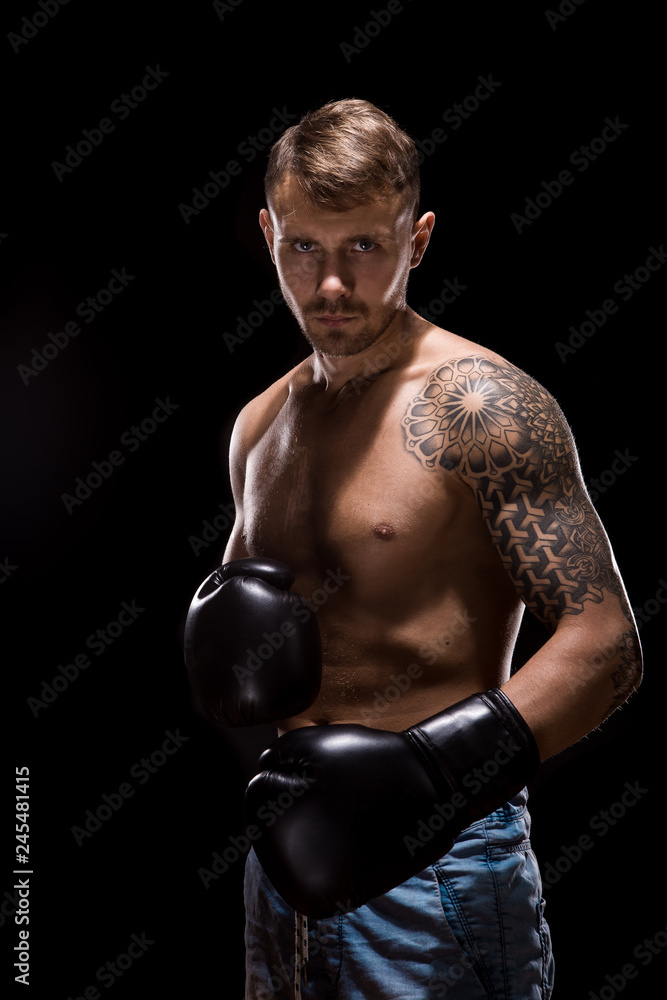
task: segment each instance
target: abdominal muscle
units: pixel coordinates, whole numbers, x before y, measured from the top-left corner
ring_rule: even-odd
[[[315,703],[301,714],[278,722],[279,735],[302,726],[351,723],[398,732],[440,711],[471,694],[502,684],[510,677],[511,657],[523,609],[508,593],[505,607],[492,590],[479,591],[473,600],[462,600],[462,593],[450,591],[443,599],[422,609],[410,606],[403,620],[362,611],[354,599],[353,588],[348,581],[348,594],[342,589],[316,611],[323,643],[323,672],[321,690]],[[299,591],[307,597],[307,587]]]

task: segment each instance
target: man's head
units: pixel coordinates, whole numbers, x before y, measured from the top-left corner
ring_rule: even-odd
[[[261,210],[260,222],[275,263],[284,297],[314,349],[327,356],[355,355],[375,342],[404,309],[409,270],[419,262],[428,242],[435,217],[430,212],[418,219],[419,187],[418,156],[414,143],[384,112],[365,101],[344,100],[308,113],[299,124],[288,129],[271,150],[265,183],[268,208]]]
[[[271,150],[265,177],[265,194],[269,207],[278,186],[288,174],[297,180],[306,200],[318,208],[340,211],[395,194],[401,195],[405,205],[410,207],[415,222],[419,205],[420,185],[418,153],[412,139],[384,112],[367,101],[349,99],[330,103],[305,115],[298,124],[287,129]]]

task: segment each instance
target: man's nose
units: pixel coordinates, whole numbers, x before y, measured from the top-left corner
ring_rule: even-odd
[[[349,297],[352,293],[353,284],[351,271],[344,261],[336,255],[326,256],[321,264],[317,292],[323,298],[332,301],[342,297]]]

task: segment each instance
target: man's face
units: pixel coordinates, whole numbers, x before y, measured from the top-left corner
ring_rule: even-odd
[[[401,197],[394,195],[341,212],[315,208],[306,203],[297,182],[288,176],[275,192],[270,209],[261,210],[260,222],[276,266],[282,293],[308,341],[317,352],[327,356],[348,356],[357,354],[374,343],[404,308],[409,271],[419,262],[428,242],[433,218],[430,213],[413,225],[412,209],[403,205]]]

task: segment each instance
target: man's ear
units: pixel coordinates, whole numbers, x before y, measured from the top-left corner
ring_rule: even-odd
[[[269,211],[264,207],[259,214],[259,223],[266,240],[271,256],[273,262],[275,265],[274,246],[274,231],[271,222]]]
[[[428,245],[435,221],[435,216],[433,212],[428,212],[415,222],[412,235],[413,243],[413,251],[411,261],[411,268],[415,267],[419,264]]]

